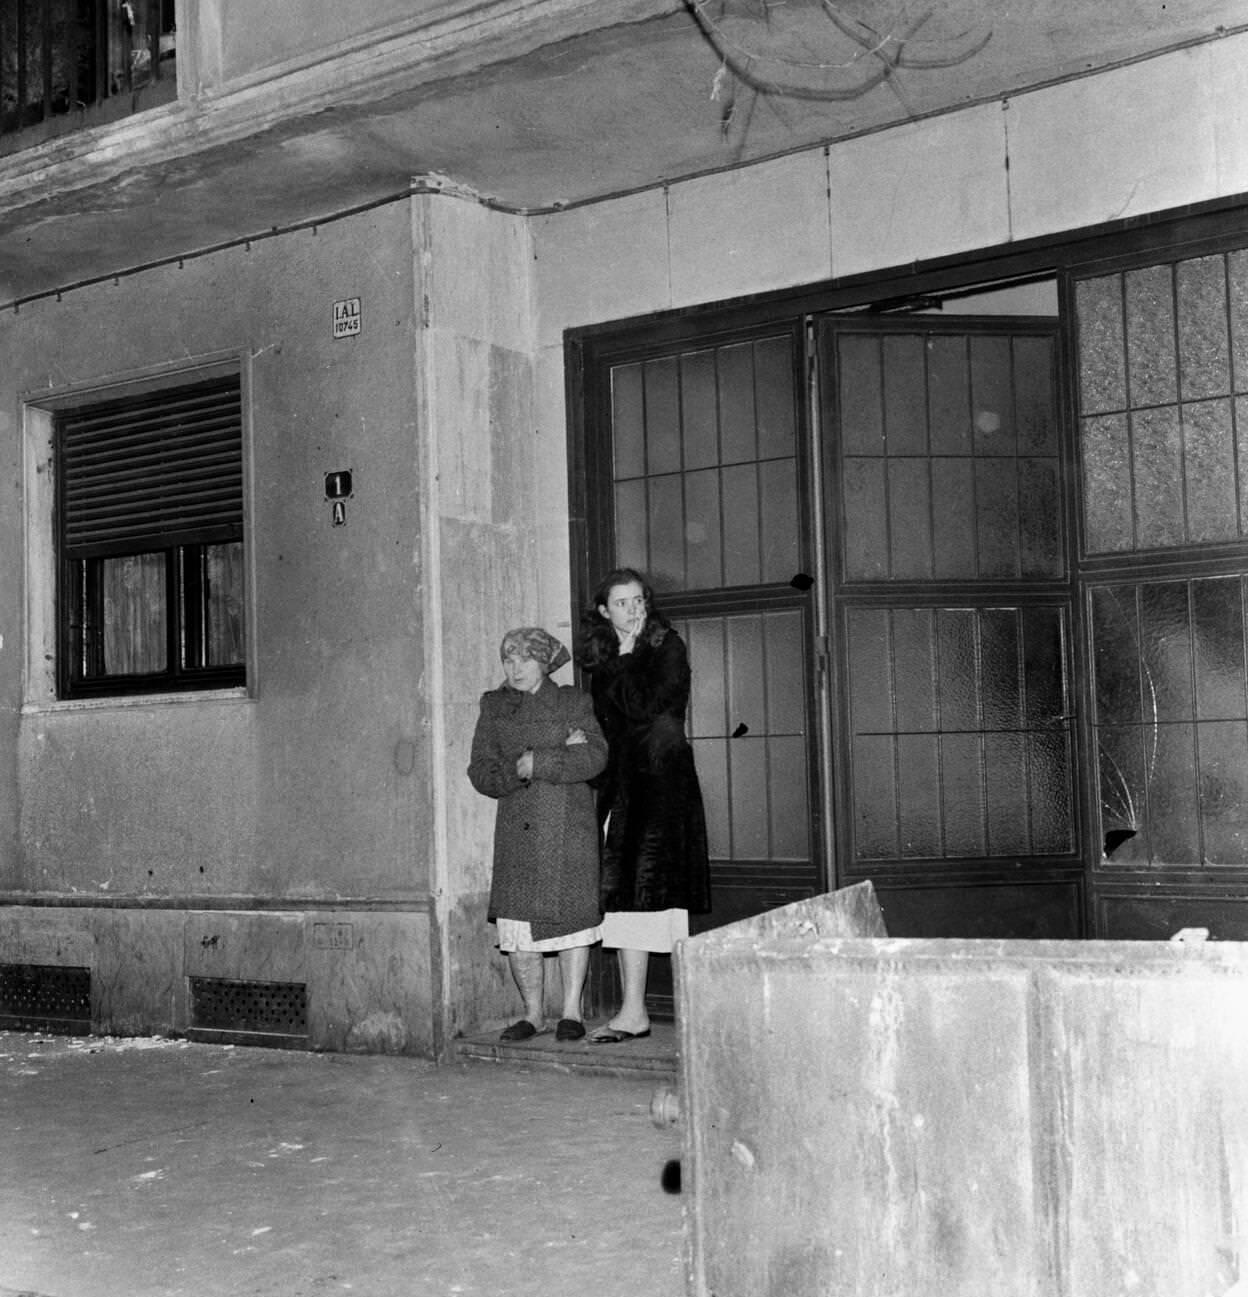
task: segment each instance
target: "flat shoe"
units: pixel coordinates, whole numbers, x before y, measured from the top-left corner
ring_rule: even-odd
[[[651,1033],[649,1028],[639,1032],[631,1032],[615,1028],[603,1027],[596,1030],[594,1034],[589,1037],[589,1042],[593,1044],[621,1043],[649,1037]]]
[[[538,1030],[533,1023],[524,1018],[504,1028],[500,1035],[500,1041],[505,1042],[519,1042],[529,1039],[538,1034]]]
[[[583,1022],[576,1020],[564,1018],[558,1022],[555,1033],[556,1041],[574,1041],[583,1038],[587,1032]]]

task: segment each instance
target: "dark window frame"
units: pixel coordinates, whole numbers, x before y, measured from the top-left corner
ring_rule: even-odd
[[[56,695],[63,700],[230,689],[246,686],[248,618],[245,551],[237,603],[242,624],[238,661],[214,664],[209,660],[206,561],[211,547],[245,545],[245,512],[242,385],[237,365],[223,371],[186,373],[171,381],[124,390],[89,393],[52,409],[55,491],[53,511],[56,581]],[[153,556],[163,559],[164,667],[155,671],[109,671],[103,657],[105,579],[104,564],[113,559]],[[92,433],[118,419],[130,421],[120,439],[114,433],[108,458],[84,466]],[[176,402],[200,406],[179,412]]]

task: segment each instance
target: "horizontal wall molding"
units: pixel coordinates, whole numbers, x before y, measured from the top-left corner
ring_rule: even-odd
[[[402,899],[376,898],[290,898],[232,895],[170,897],[132,896],[57,895],[13,892],[0,892],[0,907],[183,911],[242,911],[298,913],[328,911],[411,913],[432,913],[433,899],[427,894]]]

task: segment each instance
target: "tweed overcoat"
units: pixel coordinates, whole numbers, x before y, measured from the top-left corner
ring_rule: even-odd
[[[595,711],[607,740],[610,754],[606,771],[596,779],[599,821],[606,825],[602,867],[602,908],[611,911],[658,911],[676,907],[703,914],[710,909],[708,846],[702,793],[685,727],[691,682],[687,650],[678,632],[659,621],[646,624],[631,654],[620,655],[613,631],[600,642],[609,643],[609,654],[592,666],[587,662]]]
[[[587,694],[573,687],[556,685],[547,678],[532,694],[503,685],[482,695],[467,776],[478,792],[497,800],[489,918],[528,920],[534,940],[545,940],[595,926],[602,920],[599,904],[599,840],[593,792],[586,782],[605,768],[608,750]],[[516,775],[516,761],[527,748],[533,752],[533,778],[526,782]],[[587,742],[568,746],[565,740],[575,728],[584,731]]]

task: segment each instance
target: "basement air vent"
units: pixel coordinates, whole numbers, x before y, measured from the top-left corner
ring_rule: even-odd
[[[307,1044],[307,1004],[306,985],[298,983],[260,982],[190,977],[191,1024],[187,1038],[204,1042],[246,1044],[283,1048],[305,1048]]]
[[[91,974],[89,968],[30,964],[0,964],[0,1028],[77,1035],[89,1035],[91,1014]]]

